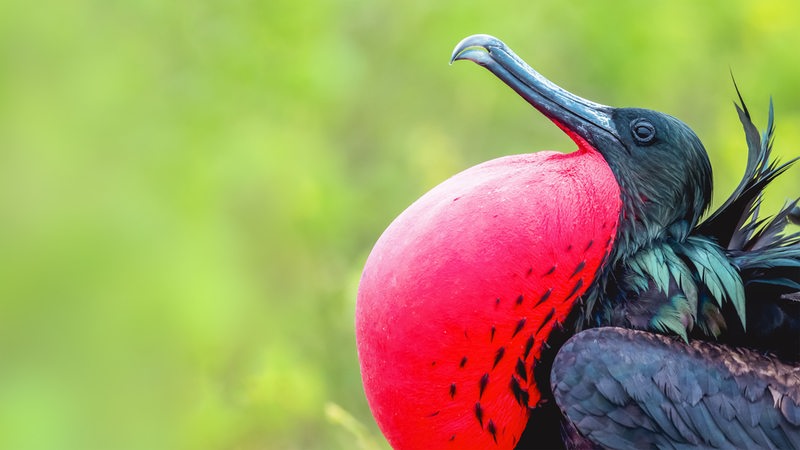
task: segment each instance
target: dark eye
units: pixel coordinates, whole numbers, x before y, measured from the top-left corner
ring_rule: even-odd
[[[653,124],[646,119],[641,118],[631,121],[631,132],[634,139],[640,144],[649,144],[654,140],[656,132]]]

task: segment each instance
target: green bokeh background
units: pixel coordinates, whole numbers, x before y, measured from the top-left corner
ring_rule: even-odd
[[[671,113],[691,125],[705,142],[716,170],[716,203],[736,185],[744,164],[744,140],[732,104],[735,95],[728,71],[733,70],[758,125],[764,127],[769,96],[774,95],[777,117],[776,154],[785,158],[800,154],[800,3],[789,1],[482,1],[295,0],[26,2],[11,0],[0,5],[0,449],[328,449],[385,448],[361,391],[353,333],[353,311],[360,270],[373,243],[390,221],[418,196],[457,171],[497,156],[546,149],[570,150],[574,144],[490,74],[470,63],[446,64],[455,43],[471,33],[496,34],[545,75],[579,95],[610,105],[648,107]],[[775,187],[767,204],[772,211],[800,190],[800,170],[794,168]]]

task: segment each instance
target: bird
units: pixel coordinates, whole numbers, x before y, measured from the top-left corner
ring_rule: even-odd
[[[578,147],[573,153],[545,152],[501,157],[468,169],[443,182],[411,205],[384,231],[367,259],[359,286],[355,316],[356,343],[366,397],[380,429],[395,449],[708,447],[767,448],[800,448],[800,233],[786,233],[787,224],[800,222],[797,199],[769,218],[759,216],[764,187],[787,170],[795,160],[780,164],[771,158],[774,121],[771,101],[767,131],[760,135],[739,92],[736,109],[744,129],[748,149],[746,171],[739,185],[720,207],[707,216],[712,190],[712,168],[700,139],[687,125],[670,115],[642,108],[616,108],[594,103],[562,89],[529,66],[498,38],[474,34],[457,44],[450,61],[468,60],[485,67],[568,135]]]

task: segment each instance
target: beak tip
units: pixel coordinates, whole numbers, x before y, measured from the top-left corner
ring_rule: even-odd
[[[461,40],[455,47],[451,55],[450,62],[451,66],[455,61],[464,60],[470,60],[479,64],[486,59],[486,55],[491,52],[491,48],[503,45],[500,40],[492,36],[484,34],[475,34],[467,37]]]

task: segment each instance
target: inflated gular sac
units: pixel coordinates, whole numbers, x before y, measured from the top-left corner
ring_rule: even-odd
[[[364,386],[371,409],[382,431],[395,449],[461,449],[514,448],[528,420],[529,411],[540,399],[540,390],[535,386],[531,370],[551,331],[565,318],[578,298],[590,284],[613,243],[620,212],[620,190],[604,158],[592,148],[579,144],[579,150],[570,154],[548,152],[504,157],[480,164],[450,178],[417,200],[387,228],[370,254],[361,279],[356,310],[356,336]]]

